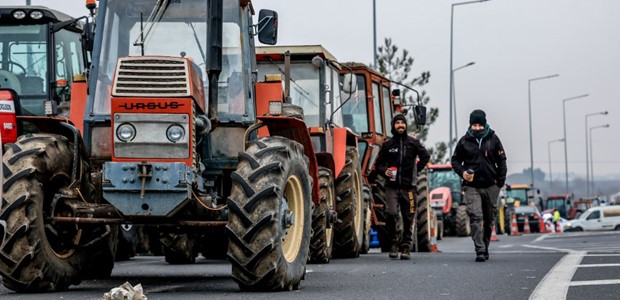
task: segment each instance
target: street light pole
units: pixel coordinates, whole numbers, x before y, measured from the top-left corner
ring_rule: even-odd
[[[586,181],[587,189],[587,196],[590,196],[590,177],[589,156],[589,150],[588,129],[588,119],[590,116],[601,115],[607,115],[608,113],[609,112],[605,111],[603,112],[602,112],[586,114],[585,119],[586,137],[585,135],[586,143],[586,173],[587,177]]]
[[[456,6],[477,3],[489,1],[491,0],[477,0],[475,1],[471,1],[455,3],[451,4],[451,10],[450,33],[450,70],[449,75],[450,75],[449,109],[449,137],[448,142],[449,154],[450,158],[452,156],[453,126],[452,122],[453,120],[453,58],[453,42],[454,8]]]
[[[569,98],[563,99],[563,123],[564,141],[564,145],[565,167],[565,174],[566,194],[569,194],[568,170],[567,148],[566,126],[566,115],[565,106],[567,101],[569,101],[582,98],[589,96],[589,94],[584,94],[582,95],[581,95]]]
[[[595,188],[594,182],[593,163],[594,165],[593,159],[593,155],[592,136],[592,130],[602,128],[608,128],[611,126],[608,124],[604,124],[606,125],[603,125],[592,127],[588,130],[590,130],[589,140],[590,148],[590,162],[591,160],[590,167],[590,171],[592,183],[592,192],[594,192]]]
[[[373,66],[375,70],[378,70],[377,61],[377,42],[376,23],[376,0],[373,0],[373,60],[374,66]]]
[[[529,79],[528,82],[528,104],[529,126],[529,131],[530,153],[530,176],[531,178],[530,185],[534,187],[534,174],[533,151],[533,138],[532,121],[531,98],[531,82],[539,80],[554,78],[559,76],[559,74],[555,74],[551,75],[545,76]]]
[[[467,64],[459,67],[453,70],[451,75],[453,79],[452,85],[453,83],[452,92],[452,103],[454,110],[454,128],[455,138],[458,138],[458,125],[459,127],[457,120],[456,98],[455,83],[454,77],[454,73],[459,70],[473,65],[475,64],[475,62],[471,62]]]
[[[548,142],[548,150],[549,168],[549,176],[550,180],[549,187],[549,193],[552,194],[553,192],[553,186],[552,171],[551,152],[550,148],[552,143],[560,142],[564,142],[564,139],[557,139]]]

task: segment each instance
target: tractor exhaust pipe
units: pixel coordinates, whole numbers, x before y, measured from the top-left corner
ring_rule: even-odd
[[[209,0],[208,5],[208,20],[207,43],[207,72],[209,85],[208,96],[208,117],[215,129],[217,122],[218,85],[219,78],[222,68],[222,55],[223,33],[223,0]]]

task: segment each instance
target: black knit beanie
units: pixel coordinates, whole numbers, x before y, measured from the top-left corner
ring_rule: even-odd
[[[407,123],[407,121],[405,116],[401,114],[398,114],[394,116],[391,122],[392,127],[391,130],[391,131],[394,136],[399,135],[395,128],[395,124],[397,120],[402,120],[406,125]],[[406,132],[405,133],[406,135]]]
[[[484,111],[479,109],[475,109],[470,115],[470,117],[469,122],[470,126],[474,124],[479,124],[484,126],[487,124],[486,115]]]

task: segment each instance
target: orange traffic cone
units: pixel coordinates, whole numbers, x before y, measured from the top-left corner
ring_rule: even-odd
[[[529,219],[527,215],[525,215],[524,230],[524,234],[530,234],[531,232],[530,226],[529,223]]]
[[[492,231],[492,237],[491,235],[490,241],[499,241],[499,239],[496,232],[496,228],[497,227],[493,226]]]
[[[540,233],[544,233],[548,232],[546,230],[546,226],[544,220],[545,219],[539,218],[539,231]]]
[[[561,233],[563,232],[562,229],[560,222],[557,222],[556,228],[555,232],[556,230],[556,233]]]
[[[512,214],[511,223],[511,231],[510,235],[513,236],[519,236],[519,232],[517,223],[516,216],[515,214]]]

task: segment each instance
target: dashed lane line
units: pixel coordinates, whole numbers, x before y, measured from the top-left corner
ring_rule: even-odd
[[[612,263],[608,264],[582,264],[577,267],[579,267],[583,268],[590,267],[620,267],[620,263]]]
[[[578,281],[574,281],[570,283],[570,286],[581,286],[600,285],[611,285],[620,284],[620,279],[614,279],[612,280],[598,280]]]
[[[524,247],[535,248],[560,252],[567,252],[567,254],[548,272],[537,286],[529,298],[531,300],[536,300],[543,299],[547,300],[566,299],[572,278],[586,253],[585,251],[577,251],[547,247],[524,245]]]

